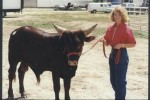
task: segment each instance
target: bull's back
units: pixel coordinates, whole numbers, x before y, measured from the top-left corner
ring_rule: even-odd
[[[32,27],[26,26],[27,27],[22,27],[17,29],[11,33],[9,43],[9,59],[15,59],[13,58],[20,60],[24,60],[28,62],[33,63],[37,62],[46,63],[51,61],[52,57],[55,57],[55,54],[59,53],[60,50],[59,45],[62,45],[59,43],[61,43],[59,39],[59,35],[56,34],[55,36],[54,34],[52,35],[50,34],[40,30]]]

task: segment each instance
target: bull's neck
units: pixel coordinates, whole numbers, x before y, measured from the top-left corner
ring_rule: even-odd
[[[52,48],[50,49],[58,49],[55,51],[63,52],[65,48],[65,44],[63,39],[61,39],[59,35],[58,36],[54,36],[54,37],[49,39],[49,45],[52,45]]]

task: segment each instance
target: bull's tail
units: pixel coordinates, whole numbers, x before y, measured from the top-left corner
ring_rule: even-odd
[[[36,75],[37,81],[37,85],[41,84],[40,83],[40,75]]]
[[[31,68],[35,75],[37,80],[37,85],[39,85],[40,81],[40,74],[36,68],[38,67],[36,66],[32,66],[29,68]]]
[[[14,81],[15,83],[16,81],[16,74],[13,79]]]

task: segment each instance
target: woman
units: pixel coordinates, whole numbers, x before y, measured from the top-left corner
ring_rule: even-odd
[[[126,93],[126,83],[127,85],[126,79],[126,75],[128,66],[128,62],[129,62],[127,50],[126,48],[130,48],[135,46],[136,42],[136,41],[133,34],[131,29],[130,29],[126,23],[128,19],[128,15],[126,9],[122,7],[117,7],[113,9],[111,13],[111,20],[115,23],[109,27],[108,28],[105,35],[101,38],[99,40],[100,42],[104,42],[104,44],[108,46],[108,45],[112,47],[112,49],[109,57],[110,75],[110,80],[113,88],[115,92],[115,99],[125,99]]]

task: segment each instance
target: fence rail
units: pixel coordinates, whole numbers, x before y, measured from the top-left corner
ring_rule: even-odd
[[[148,7],[132,7],[128,8],[127,6],[126,10],[127,8],[128,14],[133,14],[138,15],[139,14],[143,15],[144,14],[148,14]]]
[[[134,30],[140,31],[139,32],[139,34],[143,34],[141,33],[146,32],[148,35],[148,7],[133,7],[131,8],[126,8],[128,12],[129,16],[129,20],[130,19],[128,23],[130,27]]]

